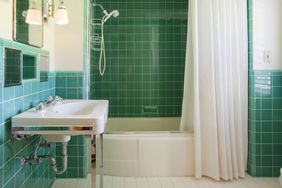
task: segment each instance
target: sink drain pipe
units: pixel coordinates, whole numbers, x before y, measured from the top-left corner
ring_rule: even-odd
[[[63,142],[62,145],[62,153],[61,157],[63,158],[63,166],[62,168],[58,168],[57,165],[56,159],[53,157],[46,155],[47,156],[42,156],[39,158],[43,158],[47,160],[51,161],[51,167],[52,167],[54,172],[58,175],[60,175],[64,173],[67,169],[67,163],[68,159],[67,150],[67,143],[69,142]]]

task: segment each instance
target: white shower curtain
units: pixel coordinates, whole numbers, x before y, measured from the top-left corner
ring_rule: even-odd
[[[247,122],[248,106],[247,102],[248,92],[248,55],[247,22],[247,0],[189,0],[189,13],[187,46],[185,76],[184,93],[181,124],[181,130],[187,130],[194,131],[195,139],[195,175],[198,179],[203,176],[207,176],[217,180],[232,180],[245,177],[247,154]]]

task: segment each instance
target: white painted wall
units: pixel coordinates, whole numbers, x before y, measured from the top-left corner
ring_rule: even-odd
[[[52,18],[50,18],[48,23],[45,23],[44,28],[43,39],[44,37],[43,45],[44,43],[43,48],[48,50],[49,52],[49,67],[51,71],[56,70],[54,69],[55,65],[54,50],[55,43],[54,39],[55,31],[55,26],[54,22]]]
[[[12,39],[12,35],[13,21],[13,0],[0,0],[0,38],[11,39]]]
[[[56,24],[55,29],[55,35],[54,39],[55,43],[54,52],[54,62],[55,60],[54,69],[57,71],[83,71],[83,45],[84,23],[84,14],[83,7],[84,9],[83,2],[85,1],[79,0],[81,1],[73,0],[65,0],[64,2],[69,14],[69,24],[61,26]]]
[[[254,70],[282,70],[282,0],[253,0],[253,27],[254,61]],[[270,51],[270,63],[265,63],[264,58],[265,60],[264,53],[266,51]]]

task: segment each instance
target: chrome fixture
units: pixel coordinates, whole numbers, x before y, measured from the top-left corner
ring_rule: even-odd
[[[48,23],[50,17],[54,17],[54,20],[55,24],[62,25],[68,24],[69,22],[68,17],[68,13],[66,8],[64,5],[64,1],[62,0],[59,1],[59,6],[55,11],[55,5],[54,0],[44,0],[43,3],[43,18],[45,23]]]
[[[46,104],[48,105],[52,103],[53,99],[53,97],[52,96],[48,96],[46,100]]]
[[[45,111],[45,106],[44,102],[39,102],[37,106],[36,105],[36,110],[39,111]]]
[[[59,1],[59,5],[57,9],[54,8],[55,6],[54,0],[43,0],[43,4],[42,11],[38,8],[36,8],[36,4],[35,0],[32,3],[32,5],[28,10],[23,12],[23,16],[26,17],[26,23],[36,25],[41,25],[42,23],[42,18],[46,24],[47,23],[48,23],[50,17],[54,17],[54,20],[55,24],[62,25],[68,24],[69,22],[68,17],[68,13],[66,8],[64,5],[64,1],[62,0]]]
[[[60,104],[63,100],[64,99],[58,96],[55,96],[52,102],[50,103],[53,105]]]
[[[60,104],[63,100],[63,98],[59,96],[51,97],[53,96],[48,96],[46,100],[46,105],[53,105]]]
[[[56,158],[49,155],[38,155],[40,148],[44,147],[47,148],[51,148],[51,146],[47,141],[43,144],[38,143],[34,146],[36,146],[35,150],[30,156],[26,157],[20,157],[22,166],[25,167],[26,164],[28,164],[31,166],[36,165],[40,165],[43,160],[48,160],[52,163],[50,165],[55,173],[59,175],[63,174],[67,169],[67,163],[68,159],[67,150],[67,143],[69,142],[63,142],[62,145],[62,149],[63,151],[61,156],[63,159],[63,168],[59,169],[57,166]],[[17,158],[19,158],[18,156]]]
[[[93,7],[100,7],[103,13],[103,16],[101,20],[101,37],[99,38],[100,40],[100,50],[99,67],[99,71],[101,76],[103,76],[105,72],[106,64],[105,44],[104,37],[104,25],[109,18],[112,17],[117,17],[119,16],[119,12],[118,10],[114,10],[109,13],[107,11],[102,5],[95,3],[94,2]],[[95,41],[96,41],[96,39],[92,40]]]

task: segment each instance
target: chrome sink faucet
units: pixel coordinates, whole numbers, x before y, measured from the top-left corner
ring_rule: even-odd
[[[59,96],[51,97],[53,96],[48,96],[46,100],[46,104],[49,105],[55,105],[61,103],[63,100],[64,99]]]
[[[52,102],[50,103],[53,105],[60,104],[63,100],[64,99],[58,96],[55,96]]]
[[[49,105],[51,104],[53,100],[54,100],[52,96],[48,96],[46,100],[46,104]]]

